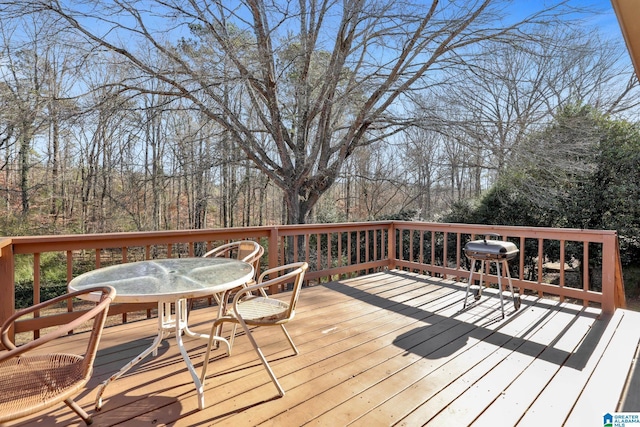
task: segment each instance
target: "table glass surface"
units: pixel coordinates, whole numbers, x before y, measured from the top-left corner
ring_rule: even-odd
[[[79,290],[89,287],[104,285],[113,286],[116,290],[116,302],[148,302],[198,297],[221,292],[246,283],[253,275],[253,267],[249,264],[234,259],[209,257],[211,258],[184,258],[149,260],[122,264],[101,268],[85,273],[73,279],[69,284],[69,290]]]

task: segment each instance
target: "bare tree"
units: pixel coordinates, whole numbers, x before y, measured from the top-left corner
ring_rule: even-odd
[[[0,25],[3,65],[0,72],[1,95],[3,106],[1,118],[2,126],[2,145],[5,149],[5,183],[7,191],[7,208],[10,208],[9,193],[18,186],[21,201],[23,221],[29,216],[32,199],[36,199],[36,205],[47,206],[47,201],[37,199],[48,199],[48,211],[42,208],[37,214],[50,215],[51,225],[55,226],[59,214],[65,212],[64,192],[65,166],[63,154],[73,121],[78,112],[78,104],[73,94],[78,83],[79,68],[75,49],[60,42],[55,21],[41,16],[29,16],[21,18],[3,21]],[[20,184],[14,186],[12,181]]]
[[[162,95],[187,99],[204,114],[227,130],[231,138],[268,178],[284,192],[288,223],[304,222],[318,200],[334,183],[346,159],[358,149],[393,134],[407,122],[402,109],[394,108],[409,92],[427,87],[443,69],[460,65],[474,55],[479,44],[492,40],[516,43],[526,24],[551,18],[561,9],[554,7],[507,26],[497,24],[505,9],[501,1],[493,0],[466,2],[412,2],[346,0],[339,2],[303,1],[296,3],[278,1],[248,0],[232,3],[220,0],[196,1],[183,0],[138,2],[131,0],[96,1],[88,8],[85,1],[20,0],[4,2],[4,14],[50,13],[67,21],[75,41],[82,36],[85,43],[113,51],[138,69],[138,78],[121,82],[123,88],[144,92],[150,89],[143,83],[150,79],[160,79],[172,87]],[[245,105],[241,112],[234,109],[224,94],[222,80],[233,83],[242,93]],[[223,73],[223,64],[232,64]]]
[[[75,182],[68,184],[70,196],[65,202],[69,207],[68,217],[81,221],[77,228],[85,232],[105,232],[113,228],[125,228],[118,220],[120,216],[132,221],[136,229],[144,229],[146,220],[138,207],[146,205],[144,188],[145,180],[140,178],[143,174],[144,151],[138,141],[145,141],[145,115],[140,113],[135,102],[121,94],[112,86],[106,84],[110,79],[119,80],[127,78],[127,67],[86,67],[78,84],[85,88],[89,94],[78,99],[78,112],[74,115],[70,134],[66,158],[69,163],[69,167],[75,178]]]
[[[46,166],[47,170],[46,179],[50,200],[49,213],[55,226],[60,214],[65,214],[65,189],[64,184],[65,164],[63,156],[65,143],[68,142],[69,132],[73,121],[73,117],[79,113],[79,107],[77,101],[73,96],[74,86],[78,84],[79,68],[74,50],[49,38],[47,50],[44,52],[49,70],[46,76],[47,80],[43,90],[46,101],[43,113],[45,123],[48,127],[46,159]]]
[[[414,127],[406,131],[399,151],[403,154],[404,163],[409,180],[408,184],[417,200],[416,204],[420,213],[420,217],[424,219],[432,219],[435,215],[433,193],[433,187],[439,182],[442,172],[439,163],[440,158],[442,154],[443,142],[441,134],[418,127]]]
[[[49,81],[50,65],[45,54],[48,28],[41,21],[36,25],[26,25],[22,27],[16,23],[13,27],[1,26],[4,50],[3,57],[5,63],[0,69],[0,78],[5,89],[3,95],[8,96],[10,108],[5,114],[5,118],[10,125],[11,133],[15,138],[18,147],[17,162],[22,215],[26,216],[29,212],[32,186],[30,180],[30,171],[34,161],[31,156],[31,150],[34,138],[43,128],[44,119],[42,114],[46,105],[46,86]],[[39,17],[27,18],[27,22],[34,18],[37,22]]]
[[[480,178],[482,171],[493,171],[497,178],[519,155],[530,135],[543,128],[552,121],[554,114],[568,104],[582,104],[595,106],[609,112],[619,112],[637,105],[638,80],[625,83],[628,78],[618,66],[622,49],[616,49],[612,43],[601,39],[594,32],[565,26],[537,29],[539,36],[534,39],[515,45],[491,42],[486,45],[487,53],[472,63],[467,63],[468,67],[463,73],[451,77],[450,84],[439,96],[450,104],[446,114],[451,117],[451,108],[457,112],[453,115],[458,122],[449,119],[450,126],[466,134],[461,141],[470,149],[469,159],[473,159],[472,170],[476,180]],[[480,190],[479,181],[476,182],[476,193]],[[555,159],[561,163],[565,159]]]

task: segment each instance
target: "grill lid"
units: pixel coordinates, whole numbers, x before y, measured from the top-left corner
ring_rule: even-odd
[[[466,244],[464,249],[466,257],[477,259],[513,259],[519,252],[519,250],[514,243],[496,240],[477,240],[475,241],[471,241]]]

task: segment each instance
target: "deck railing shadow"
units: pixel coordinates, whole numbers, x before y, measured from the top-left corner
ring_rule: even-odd
[[[400,271],[389,271],[388,274],[450,289],[454,292],[459,292],[460,296],[436,311],[420,310],[411,310],[414,306],[401,302],[390,303],[389,299],[356,288],[340,281],[335,281],[324,285],[329,289],[339,292],[385,310],[390,310],[419,321],[430,323],[397,336],[393,343],[404,350],[426,358],[439,358],[448,356],[464,348],[470,338],[500,347],[509,343],[509,348],[526,355],[579,370],[584,368],[607,327],[611,316],[601,316],[593,310],[588,310],[584,307],[560,302],[534,296],[530,299],[524,298],[518,311],[509,310],[505,319],[501,318],[499,301],[497,295],[483,300],[482,304],[475,304],[476,308],[483,307],[472,320],[468,319],[469,309],[463,310],[464,287],[459,283],[412,274],[406,274]],[[541,344],[526,338],[529,333],[545,322],[553,321],[552,317],[560,311],[571,314],[575,317],[552,339],[550,344]],[[594,323],[575,351],[571,352],[555,348],[554,344],[558,342],[576,320],[578,316],[586,316],[591,318]],[[504,333],[502,330],[533,306],[541,307],[544,311],[540,318],[514,335]],[[448,315],[441,313],[450,311],[456,304],[461,308]]]

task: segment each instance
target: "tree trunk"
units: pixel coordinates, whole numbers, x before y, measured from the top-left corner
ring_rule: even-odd
[[[56,114],[52,114],[51,143],[51,199],[50,214],[52,217],[55,224],[57,220],[60,209],[60,205],[59,201],[60,197],[59,190],[62,186],[59,183],[59,123]]]
[[[29,172],[30,168],[29,161],[30,139],[27,133],[23,132],[20,138],[19,160],[20,174],[20,184],[21,194],[22,212],[23,216],[28,215],[29,209]]]

